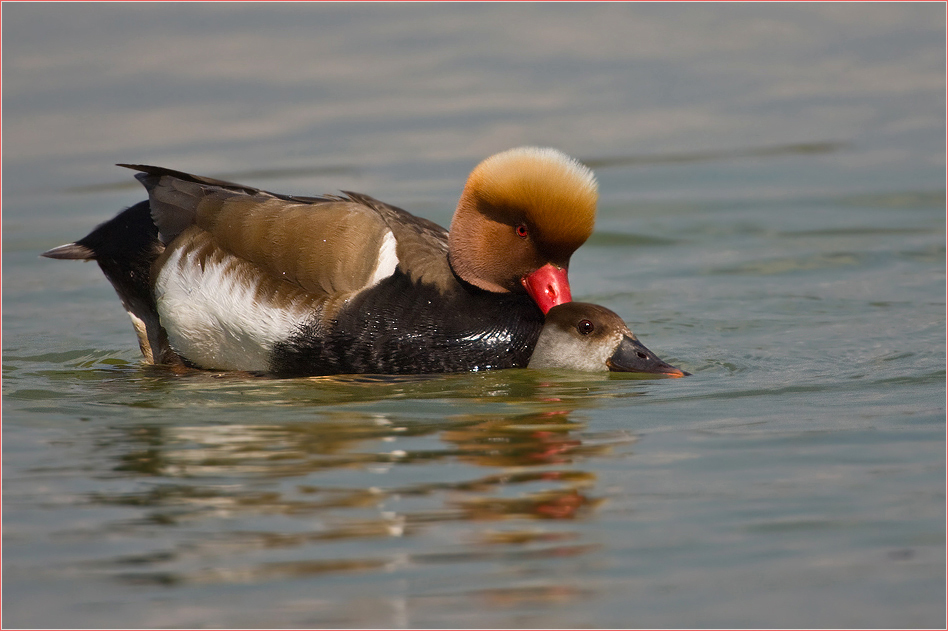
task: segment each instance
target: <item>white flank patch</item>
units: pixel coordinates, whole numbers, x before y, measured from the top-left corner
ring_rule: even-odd
[[[197,365],[209,369],[263,371],[269,369],[269,357],[274,344],[288,339],[297,329],[306,315],[306,309],[281,309],[257,302],[255,295],[259,279],[236,273],[225,273],[226,265],[208,261],[203,268],[178,248],[171,254],[157,277],[155,287],[158,312],[172,348]]]
[[[386,232],[379,250],[379,257],[373,274],[367,286],[373,286],[393,274],[398,264],[398,259],[396,249],[396,239],[390,230]]]

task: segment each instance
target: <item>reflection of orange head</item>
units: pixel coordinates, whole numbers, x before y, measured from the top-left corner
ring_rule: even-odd
[[[542,517],[556,519],[574,518],[579,510],[595,501],[574,490],[566,493],[554,495],[547,500],[539,502],[536,506],[536,514]]]
[[[591,498],[573,487],[564,489],[538,492],[519,498],[477,498],[456,502],[465,513],[465,517],[474,520],[492,520],[516,518],[549,519],[575,519],[602,503],[603,499]]]
[[[509,607],[520,606],[538,606],[561,605],[580,600],[585,600],[593,596],[593,591],[580,589],[569,585],[543,585],[545,586],[513,587],[508,586],[501,589],[489,589],[480,591],[479,594],[487,601],[489,605]]]
[[[443,432],[440,437],[445,441],[456,444],[463,460],[485,466],[531,466],[571,462],[575,451],[581,449],[588,454],[590,448],[584,448],[581,441],[570,434],[573,430],[582,429],[584,425],[568,420],[569,411],[557,410],[489,420],[470,426]],[[594,447],[594,451],[603,451],[605,447]]]

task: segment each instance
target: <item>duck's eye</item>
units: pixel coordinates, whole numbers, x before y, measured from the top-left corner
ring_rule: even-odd
[[[577,329],[580,334],[585,336],[591,334],[595,329],[595,325],[591,321],[587,319],[582,319],[577,325]]]
[[[526,238],[528,235],[528,230],[526,224],[518,224],[516,227],[516,231],[517,235],[521,238]]]

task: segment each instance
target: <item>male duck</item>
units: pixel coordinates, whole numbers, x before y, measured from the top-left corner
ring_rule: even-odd
[[[49,258],[96,260],[116,290],[133,321],[145,359],[155,363],[179,363],[198,368],[264,372],[279,375],[446,372],[527,366],[548,310],[571,299],[567,273],[570,256],[593,232],[598,187],[592,172],[557,150],[526,147],[499,153],[483,161],[469,176],[448,232],[436,224],[362,194],[307,197],[276,194],[246,186],[158,167],[130,165],[148,191],[149,200],[132,206],[79,241],[43,253]]]

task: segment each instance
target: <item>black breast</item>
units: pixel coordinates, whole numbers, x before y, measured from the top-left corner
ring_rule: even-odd
[[[527,365],[543,324],[543,314],[527,295],[497,294],[458,284],[455,289],[446,294],[424,283],[414,283],[399,270],[393,275],[351,301],[327,329],[314,320],[290,339],[275,346],[271,360],[271,372],[282,375],[316,375],[366,373],[389,374],[437,373],[520,367]]]

